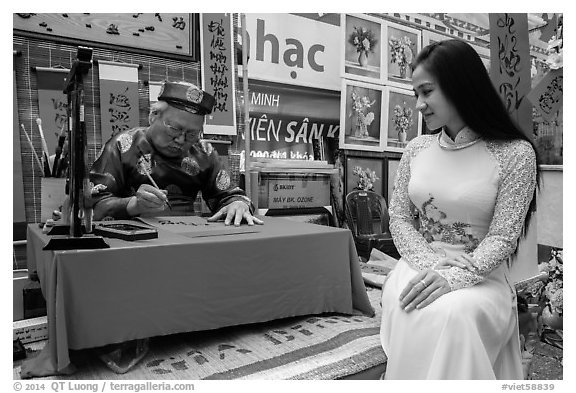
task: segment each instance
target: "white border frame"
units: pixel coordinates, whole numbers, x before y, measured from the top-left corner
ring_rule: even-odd
[[[341,14],[340,23],[340,28],[341,32],[340,36],[342,48],[340,57],[341,61],[340,75],[344,78],[374,83],[382,85],[386,83],[385,50],[388,44],[384,40],[384,21],[385,20],[363,14],[345,14]],[[348,16],[354,17],[360,19],[375,23],[380,26],[380,33],[378,36],[380,48],[380,67],[379,69],[380,77],[373,77],[360,75],[347,72],[345,67],[351,67],[351,65],[347,65],[345,56],[346,50],[345,50],[348,38],[346,34],[346,24]]]
[[[389,43],[388,45],[389,37],[388,32],[389,28],[398,29],[417,36],[416,43],[416,50],[413,54],[414,58],[422,50],[422,31],[418,29],[402,25],[397,23],[386,21],[383,31],[383,41],[386,45],[384,55],[385,59],[383,63],[384,73],[384,79],[386,84],[406,89],[411,87],[412,78],[408,78],[404,81],[400,81],[399,79],[389,77],[389,71],[390,60],[389,57]]]
[[[340,122],[339,145],[340,149],[358,150],[383,152],[386,144],[387,132],[384,134],[384,124],[388,124],[387,117],[387,110],[385,113],[384,109],[388,107],[388,99],[387,86],[377,85],[353,80],[343,79],[342,81],[340,105]],[[348,143],[346,141],[345,129],[347,122],[347,104],[346,100],[347,96],[346,92],[347,86],[355,86],[380,91],[381,95],[381,103],[379,116],[380,120],[379,135],[379,142],[377,146],[371,146]]]
[[[386,123],[382,125],[386,128],[385,143],[384,147],[385,151],[396,152],[404,152],[405,147],[397,147],[388,145],[389,137],[389,120],[388,116],[390,101],[390,94],[393,93],[403,94],[415,98],[415,94],[412,90],[404,89],[392,86],[387,89],[386,96],[387,94],[386,101],[387,105],[385,109],[384,117],[386,118]],[[406,141],[408,142],[422,134],[422,116],[419,110],[417,110],[415,105],[412,112],[416,114],[416,127],[417,132],[415,137]]]

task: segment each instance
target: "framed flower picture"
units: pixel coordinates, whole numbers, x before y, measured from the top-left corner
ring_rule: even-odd
[[[375,157],[353,156],[346,156],[346,162],[345,195],[354,190],[366,190],[375,192],[381,195],[383,195],[385,180],[384,162],[383,158]]]
[[[410,140],[421,134],[422,126],[422,118],[420,113],[416,108],[416,98],[413,91],[394,87],[390,87],[386,90],[388,91],[386,118],[386,127],[387,133],[385,150],[402,152]]]
[[[387,123],[382,117],[384,112],[382,108],[386,108],[386,87],[350,80],[342,80],[339,145],[341,149],[363,150],[370,151],[384,151],[386,136],[383,125]]]
[[[341,14],[341,28],[342,51],[343,57],[341,73],[344,78],[354,79],[369,82],[383,84],[385,80],[384,76],[383,67],[382,35],[383,29],[383,20],[362,14]]]
[[[420,30],[389,22],[386,22],[384,38],[386,42],[385,59],[383,63],[385,67],[386,77],[388,84],[406,88],[411,84],[412,78],[412,71],[410,65],[415,57],[421,49],[421,34]]]

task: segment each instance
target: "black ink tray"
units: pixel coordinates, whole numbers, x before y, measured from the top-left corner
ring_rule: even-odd
[[[130,241],[153,239],[158,238],[158,233],[157,229],[146,225],[127,220],[104,221],[97,223],[94,228],[93,233],[102,237],[115,238]]]

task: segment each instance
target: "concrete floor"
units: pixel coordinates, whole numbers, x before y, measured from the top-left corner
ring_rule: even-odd
[[[563,350],[545,342],[540,339],[540,335],[545,330],[549,331],[546,336],[548,340],[554,339],[559,341],[561,346],[562,339],[561,338],[562,333],[558,331],[554,334],[550,329],[544,329],[541,319],[536,314],[532,314],[525,312],[519,312],[519,330],[522,337],[527,338],[524,348],[527,352],[532,353],[532,358],[528,368],[528,379],[537,380],[563,380],[563,367],[562,363],[563,355]]]
[[[563,355],[563,350],[555,347],[543,342],[539,341],[534,344],[534,352],[531,365],[529,369],[529,379],[536,380],[563,380],[563,367],[562,363]]]

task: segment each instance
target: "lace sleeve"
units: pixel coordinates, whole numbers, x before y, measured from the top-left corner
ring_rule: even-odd
[[[429,244],[415,228],[413,224],[413,220],[411,208],[413,205],[408,194],[408,189],[411,173],[411,160],[422,150],[430,145],[434,137],[426,135],[413,139],[406,148],[398,167],[393,193],[390,203],[389,209],[390,221],[390,231],[393,237],[394,243],[399,253],[409,265],[418,270],[423,270],[434,267],[440,260],[440,257],[436,254]]]
[[[481,281],[493,270],[506,261],[516,248],[524,223],[525,218],[536,187],[536,158],[534,150],[528,142],[522,141],[515,141],[500,145],[493,143],[487,143],[487,148],[495,157],[498,162],[500,173],[499,188],[493,217],[487,234],[470,256],[474,258],[475,273],[455,267],[445,270],[439,270],[440,275],[446,278],[453,290],[471,286]]]

